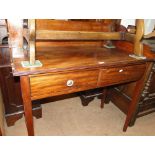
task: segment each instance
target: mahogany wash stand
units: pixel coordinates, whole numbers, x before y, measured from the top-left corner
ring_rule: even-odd
[[[141,40],[143,36],[144,26],[144,20],[137,20],[136,25],[136,34],[131,34],[127,32],[117,32],[113,30],[110,32],[99,32],[77,31],[67,31],[45,30],[37,30],[35,25],[36,21],[34,20],[28,20],[28,31],[29,49],[25,51],[23,49],[24,56],[19,58],[13,56],[12,63],[12,73],[14,77],[20,77],[20,81],[23,103],[24,107],[25,121],[29,137],[34,135],[34,127],[32,111],[32,101],[48,97],[55,96],[88,90],[98,88],[131,82],[133,81],[136,83],[134,89],[131,101],[129,105],[123,129],[123,131],[126,131],[129,124],[135,111],[138,100],[145,82],[148,77],[148,73],[152,65],[149,55],[144,52]],[[45,41],[83,41],[102,40],[106,41],[104,47],[84,47],[80,46],[74,47],[57,47],[59,46],[51,47],[45,46],[35,47],[38,40]],[[129,42],[133,44],[134,50],[131,52],[122,47],[124,42]],[[108,44],[112,40],[118,41],[122,43],[121,49],[116,43],[115,48]],[[12,23],[8,19],[8,30],[10,30],[10,40],[11,39]],[[11,40],[10,42],[10,46],[13,54],[15,48],[11,44]]]

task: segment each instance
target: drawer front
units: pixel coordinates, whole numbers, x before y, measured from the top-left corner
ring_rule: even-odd
[[[38,99],[47,97],[71,93],[85,90],[97,87],[98,76],[99,74],[99,70],[91,70],[87,71],[83,70],[85,71],[70,72],[68,73],[50,74],[46,75],[34,76],[30,77],[31,87],[31,98],[34,99]]]
[[[107,69],[101,69],[99,79],[98,85],[99,87],[102,86],[106,86],[116,84],[124,83],[130,81],[135,81],[139,79],[140,79],[140,78],[144,73],[146,67],[143,63],[143,65],[136,65],[124,67],[120,67]]]

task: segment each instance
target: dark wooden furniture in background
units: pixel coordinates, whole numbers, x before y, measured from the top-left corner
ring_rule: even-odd
[[[22,118],[23,114],[23,103],[21,95],[20,83],[20,79],[17,77],[18,78],[14,78],[12,74],[12,70],[10,60],[10,51],[6,44],[6,47],[2,46],[0,48],[0,80],[2,92],[3,99],[4,103],[5,113],[6,122],[8,126],[12,126],[18,119]],[[33,113],[36,118],[40,118],[42,115],[41,106],[38,101],[37,104],[33,104]]]
[[[4,116],[5,118],[4,113],[4,109],[2,97],[1,93],[1,89],[0,92],[0,136],[5,135],[5,121]],[[0,84],[0,86],[1,86],[1,85]]]
[[[88,106],[89,103],[95,99],[95,97],[98,97],[96,98],[101,100],[101,101],[100,107],[103,108],[104,108],[104,104],[108,104],[110,101],[108,93],[109,93],[109,87],[105,87],[107,88],[99,88],[85,91],[81,91],[83,92],[78,93],[81,100],[82,105],[84,106]]]
[[[81,101],[81,102],[83,106],[87,106],[90,102],[94,100],[95,97],[99,98],[97,99],[102,99],[103,89],[102,88],[99,88],[90,90],[86,91],[83,91],[79,93],[79,94]]]
[[[5,116],[7,125],[10,126],[14,125],[15,122],[23,116],[23,106],[21,94],[20,84],[20,80],[17,76],[17,78],[14,78],[12,74],[11,57],[11,53],[8,44],[8,37],[6,24],[5,20],[0,20],[0,38],[2,39],[0,42],[1,42],[0,47],[0,83],[2,92],[3,102],[4,102]],[[37,104],[33,104],[33,113],[36,118],[40,118],[42,115],[41,106],[38,101]]]

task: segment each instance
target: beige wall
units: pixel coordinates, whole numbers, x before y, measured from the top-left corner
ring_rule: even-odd
[[[2,131],[3,136],[4,134],[4,111],[3,108],[4,110],[3,106],[3,102],[1,92],[1,88],[0,90],[0,127]]]

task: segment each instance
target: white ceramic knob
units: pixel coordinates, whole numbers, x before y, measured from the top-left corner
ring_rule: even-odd
[[[120,69],[119,72],[123,72],[123,69]]]
[[[67,86],[69,86],[69,87],[73,86],[74,82],[73,80],[68,80],[67,82]]]

